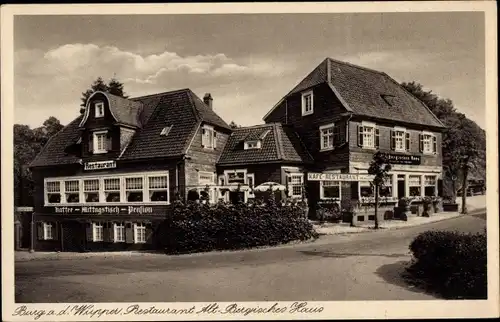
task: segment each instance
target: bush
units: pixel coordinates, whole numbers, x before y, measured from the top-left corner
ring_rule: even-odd
[[[164,223],[161,228],[162,243],[166,253],[171,254],[202,252],[216,250],[231,250],[287,243],[296,240],[306,240],[319,237],[312,225],[304,216],[304,209],[295,204],[283,206],[273,203],[262,206],[255,204],[242,204],[234,205],[223,203],[213,205],[194,203],[183,204],[177,201],[174,205],[173,214]]]
[[[485,233],[473,234],[465,234],[456,232],[438,231],[428,231],[417,236],[412,242],[409,247],[413,255],[414,260],[408,271],[412,277],[421,282],[430,290],[439,293],[446,298],[455,299],[463,298],[470,299],[487,299],[487,246]]]

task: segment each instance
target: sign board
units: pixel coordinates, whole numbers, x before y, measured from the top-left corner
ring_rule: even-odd
[[[24,207],[20,206],[22,207],[15,207],[15,211],[20,212],[33,212],[34,208],[32,207]]]
[[[165,206],[160,206],[159,208],[151,206],[68,206],[64,206],[46,207],[46,209],[56,214],[110,214],[119,215],[124,214],[128,215],[137,214],[137,215],[159,213],[165,211]]]
[[[308,181],[369,181],[373,180],[374,176],[367,174],[361,174],[339,173],[308,173]]]
[[[89,162],[84,164],[84,170],[98,170],[105,169],[116,168],[116,163],[113,159],[112,161],[107,161]]]
[[[417,155],[411,155],[393,154],[383,153],[383,154],[389,161],[389,163],[394,164],[401,164],[416,165],[420,165],[421,163],[421,156]]]

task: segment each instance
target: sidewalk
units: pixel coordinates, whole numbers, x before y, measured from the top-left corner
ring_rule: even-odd
[[[31,253],[25,249],[21,251],[15,251],[14,253],[16,262],[22,261],[43,260],[75,259],[84,259],[96,257],[106,258],[119,257],[144,256],[160,256],[164,257],[166,255],[162,252],[146,251],[127,251],[105,252],[90,252],[86,253],[70,252],[35,252]]]

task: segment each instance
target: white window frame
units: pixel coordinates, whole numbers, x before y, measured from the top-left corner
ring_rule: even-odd
[[[423,194],[424,193],[422,185],[423,185],[423,179],[421,175],[415,174],[417,175],[411,174],[409,175],[408,176],[408,181],[407,186],[408,184],[408,189],[409,197],[415,197],[411,193],[411,188],[414,187],[418,187],[420,190],[420,194],[417,196],[416,197],[421,197]],[[414,183],[412,183],[412,177],[420,178],[419,179],[418,184]]]
[[[335,130],[336,126],[334,122],[330,124],[324,125],[319,127],[320,133],[320,151],[326,151],[333,150],[335,145]],[[331,145],[329,144],[325,147],[325,142],[326,138],[331,136]],[[331,133],[329,133],[325,134],[326,131],[330,131],[331,129]]]
[[[53,223],[49,222],[43,222],[43,240],[54,240],[54,230],[55,228]]]
[[[147,233],[146,228],[146,224],[144,223],[134,223],[134,243],[138,244],[142,244],[146,243],[147,239],[146,234]],[[139,231],[143,232],[143,234],[141,233],[140,235]],[[143,239],[140,237],[144,237]]]
[[[314,113],[314,99],[313,90],[308,90],[310,91],[303,92],[301,95],[301,100],[302,116],[310,115]],[[307,109],[307,98],[310,97],[310,109]]]
[[[104,224],[101,222],[92,222],[92,240],[95,242],[100,242],[104,241]]]
[[[435,137],[436,137],[434,133],[424,131],[424,132],[421,133],[422,137],[421,136],[422,142],[422,153],[431,155],[437,153],[437,150],[435,153],[433,146],[433,141]],[[426,142],[428,142],[428,145],[429,149],[426,149]]]
[[[93,153],[96,154],[101,154],[106,153],[108,152],[107,147],[107,130],[102,130],[104,131],[97,131],[93,132]],[[99,138],[97,137],[102,136],[100,135],[104,136],[103,144],[103,148],[101,149],[99,149]]]
[[[259,140],[253,140],[249,141],[245,141],[244,144],[244,148],[245,150],[252,149],[260,149],[261,147],[261,141]]]
[[[376,133],[377,127],[375,123],[364,122],[363,121],[361,125],[363,128],[363,144],[362,148],[365,149],[375,149],[376,147]],[[367,145],[366,142],[369,137],[372,143],[371,145]],[[371,129],[371,133],[368,133],[367,129]]]
[[[170,204],[170,192],[169,171],[152,171],[150,172],[128,173],[124,173],[113,175],[102,175],[98,176],[94,175],[67,177],[60,177],[44,178],[44,190],[45,206],[54,206],[67,205],[71,206],[100,205],[104,206],[109,205],[138,204],[145,205],[143,204],[158,205],[156,204],[166,205]],[[80,193],[79,203],[67,203],[64,197],[61,195],[61,203],[48,203],[48,197],[47,186],[49,182],[59,182],[60,188],[60,192],[58,193],[64,194],[64,189],[62,188],[65,184],[65,181],[74,181],[72,180],[79,181]],[[156,177],[158,176],[166,176],[167,188],[167,201],[150,201],[149,192],[149,177]],[[131,178],[134,177],[139,177],[143,178],[143,202],[127,202],[126,193],[125,178]],[[104,179],[120,179],[120,202],[106,202]],[[97,180],[98,190],[86,191],[84,183],[86,180]],[[94,202],[86,202],[86,192],[97,193],[98,197],[98,201]]]
[[[96,102],[94,106],[95,108],[95,118],[100,118],[104,117],[105,112],[104,103],[105,102]]]
[[[170,190],[169,179],[168,175],[163,174],[161,175],[154,174],[156,175],[147,175],[147,183],[146,187],[143,187],[143,191],[145,189],[147,192],[146,200],[147,202],[156,203],[162,203],[165,201],[153,201],[151,200],[152,192],[159,191],[166,191],[167,195],[167,201],[171,200],[170,199]],[[165,187],[159,188],[151,188],[150,185],[150,181],[149,183],[150,178],[154,178],[156,177],[165,177],[166,185],[166,189]]]
[[[255,194],[250,190],[250,187],[255,188],[255,174],[253,173],[247,173],[246,176],[246,183],[249,187],[248,196],[248,198],[255,198]],[[251,183],[250,185],[250,181],[251,179]]]
[[[120,223],[115,223],[113,224],[114,234],[114,242],[116,243],[125,242],[126,240],[125,233],[126,235],[125,223],[123,222],[118,222]],[[118,238],[118,231],[122,231],[121,238]]]
[[[340,201],[342,196],[341,181],[329,180],[320,181],[320,199],[329,200]],[[326,182],[336,182],[338,186],[339,190],[339,197],[325,197],[324,194],[324,187],[335,186],[333,185],[325,185]]]
[[[149,182],[147,182],[143,176],[127,176],[124,178],[125,184],[125,199],[128,203],[128,193],[139,192],[143,193],[142,194],[142,201],[138,201],[139,203],[147,201],[146,200],[146,193],[145,189]],[[127,188],[127,179],[132,179],[130,180],[137,179],[141,179],[141,188]]]
[[[215,149],[216,147],[216,136],[217,138],[216,132],[213,126],[208,125],[204,124],[202,128],[202,134],[201,132],[202,138],[202,147],[208,149]]]
[[[394,151],[399,152],[406,152],[406,136],[407,130],[404,128],[396,127],[393,129],[394,143]],[[403,135],[401,137],[401,145],[402,146],[398,147],[398,143],[399,135]]]
[[[297,173],[287,173],[288,187],[289,193],[289,197],[296,199],[301,199],[302,197],[304,186],[304,175],[303,173],[299,173],[295,172]],[[294,187],[296,186],[300,186],[301,190],[300,194],[294,194],[293,186]],[[294,183],[293,181],[295,176],[295,178],[301,178],[299,179],[300,183]]]
[[[81,195],[80,191],[81,189],[79,180],[65,180],[65,181],[61,183],[65,186],[63,187],[64,193],[64,203],[71,204],[78,204],[80,201]],[[78,202],[68,202],[68,194],[77,194],[78,196]],[[73,190],[69,190],[67,184],[67,183],[71,182],[76,182],[77,190],[75,191]]]
[[[65,202],[64,198],[63,200],[63,195],[62,186],[65,184],[59,180],[48,179],[44,179],[44,200],[46,205],[57,205],[64,204]],[[50,194],[59,194],[60,196],[60,202],[58,203],[49,203],[49,200],[48,195]],[[58,192],[54,191],[49,192],[48,189],[49,184],[53,182],[57,182],[59,185],[59,190]]]
[[[171,126],[164,127],[160,133],[161,136],[168,136],[168,135],[171,130],[173,126],[174,125],[169,125]]]

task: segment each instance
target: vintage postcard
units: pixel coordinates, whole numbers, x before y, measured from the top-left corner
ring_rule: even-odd
[[[6,5],[1,7],[2,235],[2,317],[4,321],[64,321],[454,318],[499,317],[498,217],[497,56],[496,5],[491,1],[410,2],[143,4]]]

